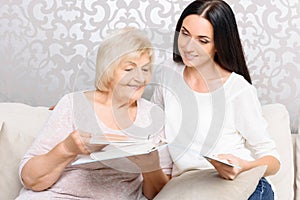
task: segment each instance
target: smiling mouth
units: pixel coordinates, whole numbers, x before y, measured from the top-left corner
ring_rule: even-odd
[[[144,85],[127,85],[130,87],[134,89],[134,90],[138,90],[144,87]]]
[[[195,55],[188,53],[184,53],[184,57],[188,60],[192,60],[196,57],[198,56],[196,55]]]

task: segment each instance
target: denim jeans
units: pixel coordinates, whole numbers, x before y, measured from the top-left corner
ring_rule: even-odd
[[[248,199],[249,200],[274,200],[274,193],[271,187],[271,186],[265,178],[263,178],[265,177],[261,178],[256,188],[256,189]]]

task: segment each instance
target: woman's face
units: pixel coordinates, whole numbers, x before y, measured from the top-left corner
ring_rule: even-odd
[[[151,79],[152,73],[151,68],[151,64],[149,56],[146,52],[139,57],[133,57],[125,56],[121,61],[119,65],[114,72],[114,77],[111,83],[111,86],[113,90],[113,95],[119,99],[130,101],[135,101],[141,97],[144,91],[145,87]]]
[[[178,44],[179,52],[182,58],[185,65],[195,67],[200,67],[206,63],[213,61],[215,53],[214,36],[213,27],[209,21],[201,16],[197,15],[188,15],[183,21],[181,29],[179,35],[178,40]]]

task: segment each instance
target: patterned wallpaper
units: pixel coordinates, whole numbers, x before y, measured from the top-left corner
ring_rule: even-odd
[[[165,59],[164,52],[169,51],[172,46],[173,32],[176,22],[183,8],[191,1],[182,0],[64,0],[0,0],[0,102],[23,102],[34,106],[38,105],[49,106],[55,104],[62,95],[75,90],[93,88],[93,69],[96,52],[99,43],[111,30],[129,25],[145,29],[157,48],[157,58],[158,62]],[[296,132],[300,110],[300,5],[299,0],[274,0],[270,1],[254,0],[228,0],[236,15],[243,44],[248,64],[254,84],[257,88],[260,100],[263,104],[276,102],[285,104],[290,114],[292,131]]]

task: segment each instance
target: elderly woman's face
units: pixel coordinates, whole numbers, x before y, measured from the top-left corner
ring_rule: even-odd
[[[145,87],[151,79],[152,74],[151,69],[151,64],[149,56],[146,52],[139,57],[130,57],[128,56],[122,59],[119,65],[114,72],[114,77],[111,83],[112,88],[114,97],[121,98],[125,98],[129,101],[134,101],[140,98],[144,91]]]

